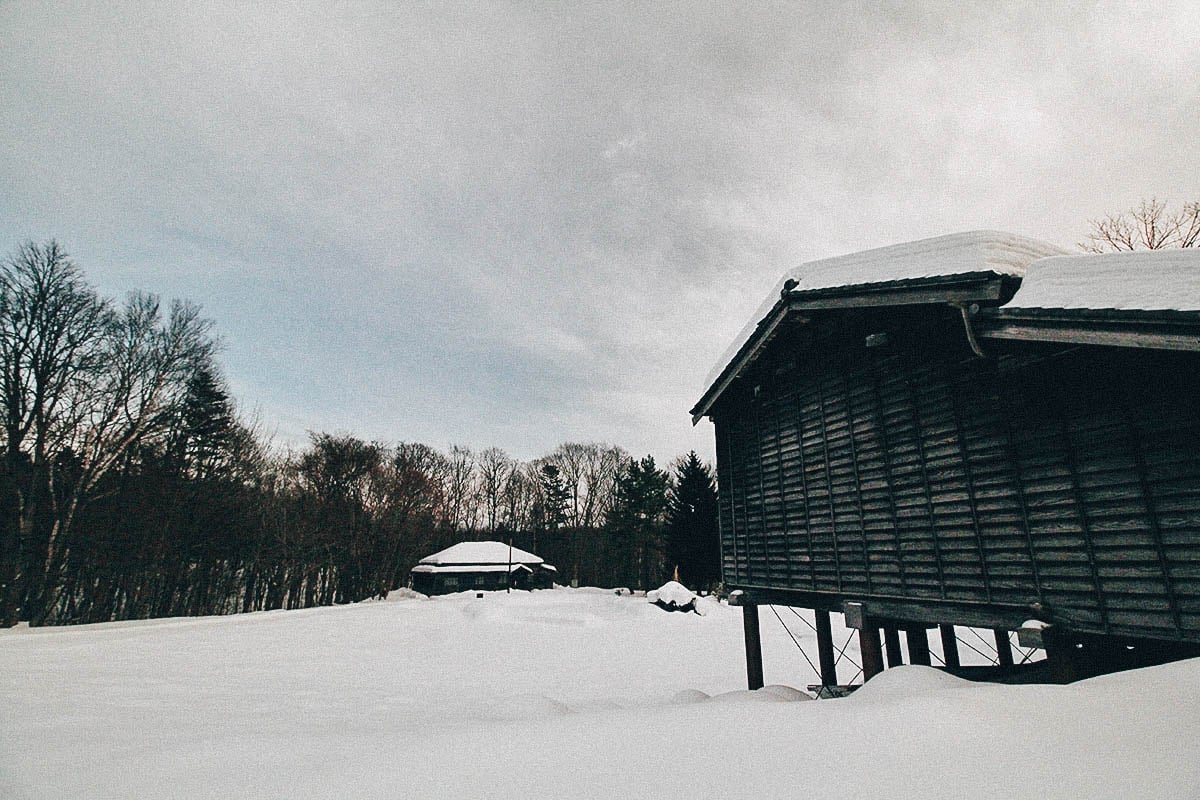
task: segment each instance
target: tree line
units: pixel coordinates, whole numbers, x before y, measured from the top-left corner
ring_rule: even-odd
[[[189,302],[162,303],[154,294],[132,294],[120,303],[101,297],[57,242],[23,244],[0,267],[0,625],[77,623],[164,616],[216,614],[350,602],[380,596],[407,583],[408,572],[420,558],[462,540],[507,539],[559,566],[561,580],[593,585],[650,588],[676,573],[695,588],[709,588],[719,580],[715,487],[711,470],[692,452],[664,471],[649,457],[635,459],[617,445],[566,442],[541,458],[523,463],[497,448],[439,450],[424,444],[367,442],[347,434],[312,433],[305,448],[280,451],[240,415],[220,372],[212,326]]]

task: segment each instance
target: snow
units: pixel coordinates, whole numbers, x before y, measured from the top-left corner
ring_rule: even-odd
[[[701,597],[706,615],[665,614],[638,597],[619,597],[606,589],[561,590],[454,595],[425,599],[400,591],[387,601],[300,611],[0,632],[0,797],[10,800],[45,798],[450,798],[778,797],[1015,798],[1195,798],[1200,792],[1200,660],[1123,673],[1065,686],[972,685],[927,668],[907,667],[885,672],[848,699],[801,702],[814,677],[772,614],[764,610],[762,628],[767,690],[746,692],[741,611]],[[788,612],[794,635],[815,659],[814,634]],[[839,647],[848,635],[834,614],[834,636]]]
[[[1064,256],[1040,259],[1029,266],[1020,289],[1004,308],[1145,310],[1200,311],[1200,249],[1177,249],[1088,255]]]
[[[461,542],[420,560],[419,564],[438,565],[464,565],[521,563],[526,564],[543,564],[543,558],[517,548],[510,548],[507,543],[492,541],[480,541],[478,542]]]
[[[706,379],[705,388],[711,387],[744,345],[751,339],[756,328],[774,308],[787,281],[798,281],[792,292],[797,292],[984,272],[1021,277],[1029,263],[1042,258],[1064,254],[1065,250],[1049,243],[1004,232],[982,230],[952,234],[883,247],[805,263],[783,275],[749,322],[726,350]]]
[[[410,571],[416,573],[474,573],[515,572],[520,570],[531,571],[529,567],[522,563],[513,563],[510,567],[507,563],[493,564],[448,564],[444,565],[430,564],[421,562]]]
[[[1066,252],[1055,245],[1008,233],[993,231],[973,231],[947,235],[894,245],[806,263],[789,275],[798,281],[795,291],[801,291],[982,272],[1021,276],[1029,263],[1040,258]]]
[[[647,593],[647,600],[651,603],[658,603],[664,606],[681,609],[686,608],[698,601],[698,596],[681,584],[675,581],[668,581],[658,589]]]

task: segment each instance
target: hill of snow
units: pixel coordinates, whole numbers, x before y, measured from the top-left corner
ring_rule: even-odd
[[[844,701],[795,702],[814,677],[775,617],[763,610],[764,659],[769,690],[745,692],[740,611],[705,600],[705,615],[665,613],[644,600],[597,589],[392,600],[302,611],[0,632],[0,798],[509,798],[717,797],[1082,798],[1193,798],[1200,795],[1200,664],[1194,661],[1100,678],[1065,687],[974,685],[919,666],[888,671]],[[812,632],[788,612],[781,614],[802,644],[814,654]],[[839,646],[848,633],[834,627]]]

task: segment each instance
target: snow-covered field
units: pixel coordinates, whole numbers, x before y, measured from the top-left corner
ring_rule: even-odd
[[[0,797],[5,798],[819,798],[1200,798],[1200,660],[1110,676],[1064,687],[975,685],[917,666],[887,671],[848,699],[800,703],[794,690],[745,691],[740,611],[704,600],[705,615],[666,613],[637,598],[587,589],[387,601],[301,611],[0,632]],[[804,688],[814,677],[774,616],[763,610],[766,682]],[[809,628],[785,611],[782,615],[811,655],[816,650]]]

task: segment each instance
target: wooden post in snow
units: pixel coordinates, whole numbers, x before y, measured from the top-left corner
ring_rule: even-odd
[[[818,609],[814,611],[818,649],[821,683],[825,686],[834,686],[838,685],[836,666],[836,656],[834,648],[829,611]]]
[[[957,670],[961,667],[961,663],[959,655],[957,638],[953,624],[940,624],[939,629],[942,646],[943,658],[946,667],[951,670]]]
[[[928,635],[924,626],[910,626],[905,628],[905,634],[911,664],[929,666],[931,665],[931,655],[929,646]]]
[[[1059,631],[1056,626],[1049,626],[1042,631],[1042,638],[1047,658],[1051,680],[1055,682],[1064,684],[1074,682],[1078,677],[1078,672],[1075,653],[1076,649],[1075,642],[1064,633]]]
[[[762,688],[764,684],[762,655],[759,623],[758,606],[751,603],[743,605],[743,613],[748,689],[755,690]]]
[[[1006,669],[1012,669],[1014,665],[1014,661],[1008,631],[1000,629],[995,629],[994,634],[999,667]]]
[[[864,683],[884,670],[883,657],[880,642],[880,632],[878,627],[868,620],[864,620],[864,624],[859,630],[860,650],[864,679]]]
[[[897,626],[894,624],[887,624],[883,627],[886,648],[887,662],[888,669],[903,665],[903,658]]]

